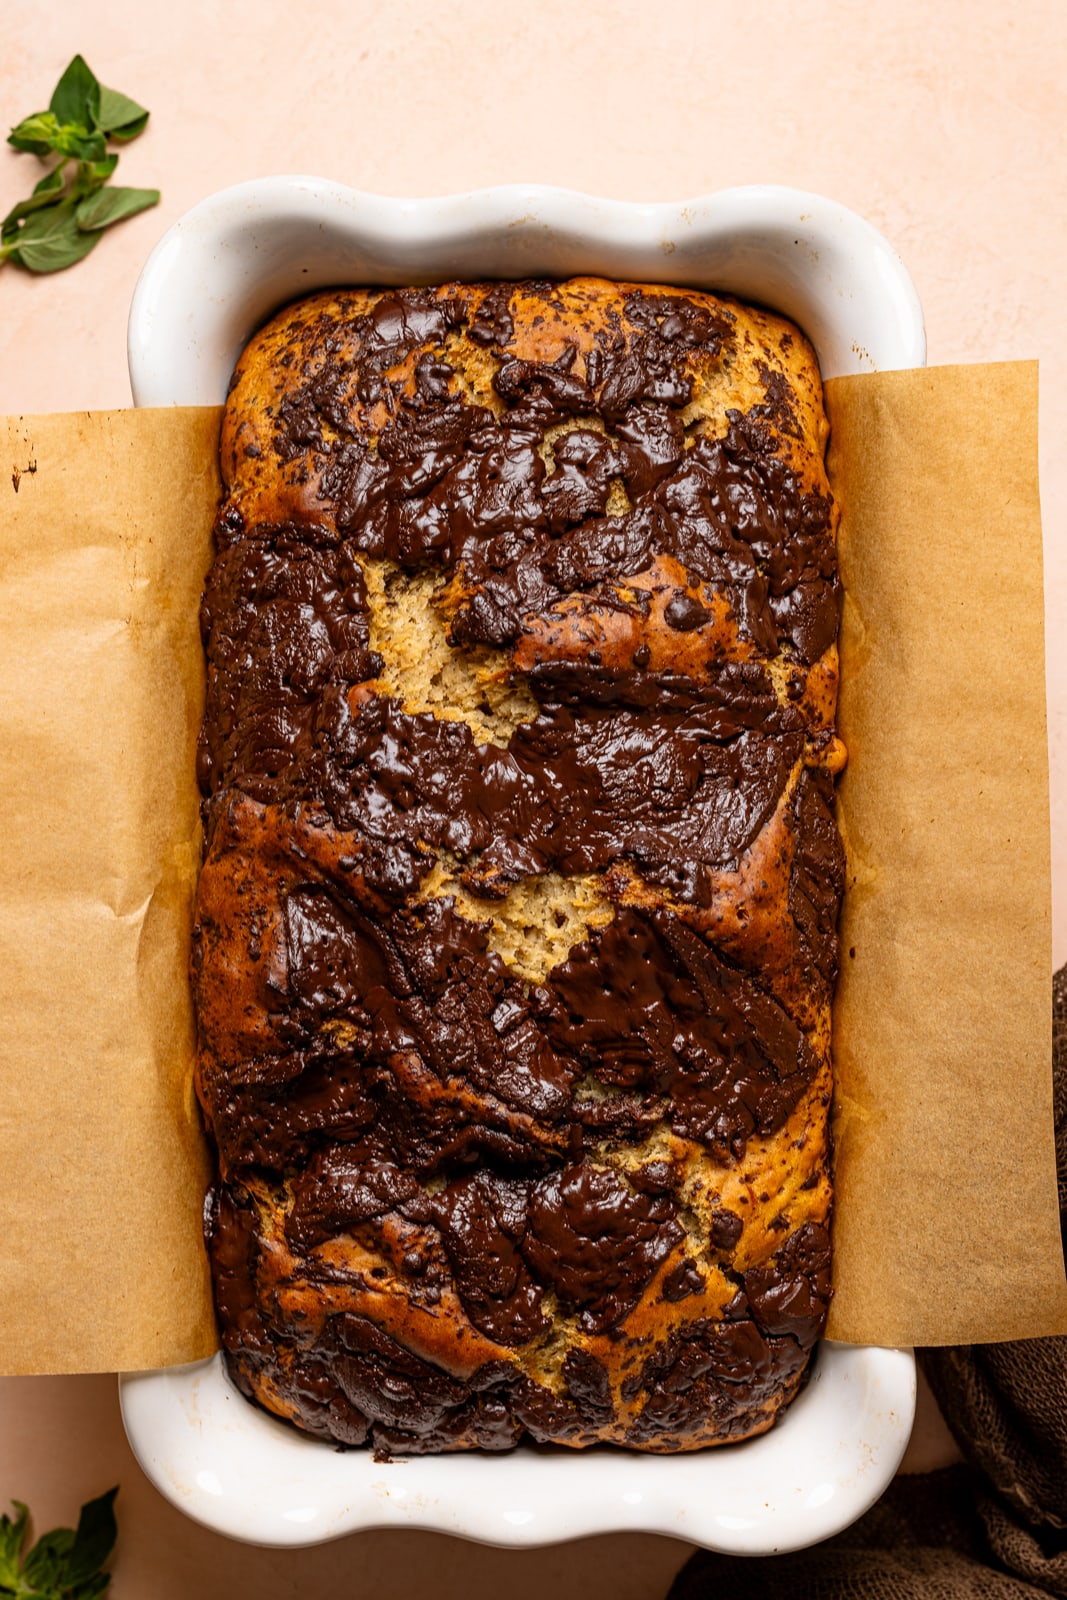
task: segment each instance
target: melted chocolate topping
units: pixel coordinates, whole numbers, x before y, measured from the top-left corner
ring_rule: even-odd
[[[209,686],[198,768],[213,861],[242,848],[231,802],[241,795],[283,817],[350,838],[352,854],[327,871],[293,843],[290,864],[236,890],[252,933],[244,956],[261,1046],[236,1058],[208,1012],[201,1011],[202,1091],[224,1173],[208,1221],[218,1309],[232,1371],[249,1395],[263,1373],[282,1406],[313,1434],[385,1450],[513,1447],[520,1437],[588,1444],[616,1413],[608,1371],[580,1342],[568,1350],[554,1389],[501,1358],[457,1374],[417,1354],[367,1316],[334,1313],[303,1337],[257,1287],[269,1256],[254,1186],[285,1192],[284,1243],[311,1278],[345,1272],[318,1250],[346,1233],[373,1252],[393,1248],[412,1303],[432,1310],[453,1290],[472,1328],[506,1353],[546,1337],[558,1312],[584,1336],[614,1335],[649,1289],[673,1306],[705,1294],[709,1269],[685,1254],[674,1168],[665,1160],[617,1171],[602,1149],[640,1141],[661,1124],[727,1162],[784,1124],[819,1067],[804,1033],[780,1002],[687,922],[686,912],[711,904],[713,874],[737,867],[804,761],[807,720],[797,703],[780,704],[766,663],[784,652],[800,669],[814,663],[836,636],[839,597],[829,500],[803,490],[778,441],[799,431],[782,375],[761,369],[766,398],[715,439],[685,421],[695,359],[718,360],[735,319],[681,296],[632,291],[581,357],[573,343],[549,362],[516,357],[510,286],[501,283],[472,308],[464,291],[395,290],[348,317],[344,358],[335,323],[311,321],[283,358],[308,372],[271,414],[277,464],[319,484],[317,521],[246,527],[237,503],[223,507],[202,612]],[[829,1292],[826,1230],[808,1224],[742,1279],[725,1321],[697,1317],[654,1344],[622,1389],[636,1411],[632,1442],[679,1448],[711,1416],[723,1438],[750,1432],[769,1399],[792,1386],[824,1321]],[[438,574],[453,648],[496,647],[521,664],[540,710],[503,745],[477,743],[468,725],[410,711],[380,689],[360,555]],[[536,986],[520,980],[489,947],[491,903],[532,874],[604,875],[623,866],[656,890],[651,904],[617,908]],[[828,778],[801,770],[789,816],[796,842],[788,894],[802,962],[832,984],[843,867]],[[471,401],[447,352],[457,331],[495,359],[493,405]],[[453,898],[413,899],[442,852],[486,906],[485,924],[458,914]],[[197,976],[222,957],[228,931],[205,914],[197,927]],[[715,1210],[707,1248],[729,1258],[742,1233],[741,1216]],[[666,666],[649,641],[656,606],[678,654]],[[723,605],[738,650],[716,643]],[[555,316],[558,289],[528,284]]]
[[[662,1120],[727,1159],[740,1156],[751,1133],[769,1134],[782,1125],[818,1068],[805,1036],[780,1005],[668,911],[619,908],[609,926],[596,930],[534,989],[517,980],[488,948],[484,928],[457,915],[448,899],[378,918],[315,887],[290,891],[284,907],[286,970],[269,974],[282,1058],[263,1058],[211,1108],[225,1166],[266,1165],[279,1171],[309,1159],[321,1139],[354,1139],[380,1163],[398,1162],[423,1180],[478,1159],[503,1161],[508,1169],[537,1173],[567,1150],[612,1138],[638,1139]],[[306,1182],[321,1189],[329,1164],[318,1159]],[[348,1195],[343,1168],[329,1182]],[[348,1197],[330,1215],[343,1219]]]
[[[523,1377],[509,1362],[490,1362],[461,1381],[415,1355],[365,1316],[333,1315],[308,1350],[290,1348],[284,1366],[277,1365],[276,1343],[282,1331],[267,1328],[256,1306],[256,1228],[250,1215],[224,1196],[210,1237],[217,1302],[231,1369],[240,1387],[254,1399],[256,1373],[268,1370],[278,1396],[296,1412],[307,1430],[347,1445],[373,1441],[380,1449],[408,1454],[459,1448],[510,1449],[526,1430],[535,1440],[591,1444],[614,1410],[607,1373],[593,1355],[576,1345],[563,1360],[564,1393],[558,1394]],[[741,1437],[751,1430],[760,1409],[801,1373],[823,1322],[830,1293],[828,1240],[825,1228],[809,1224],[790,1240],[770,1268],[751,1269],[722,1322],[698,1317],[662,1339],[622,1388],[623,1399],[635,1407],[633,1443],[679,1448],[711,1418],[722,1438]],[[699,1291],[699,1275],[688,1261],[663,1285],[667,1299],[677,1301]],[[472,1270],[492,1272],[494,1241],[481,1237],[470,1241],[488,1253]],[[523,1227],[520,1208],[509,1224],[509,1236]]]

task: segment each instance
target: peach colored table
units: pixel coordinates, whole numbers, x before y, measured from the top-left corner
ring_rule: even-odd
[[[0,270],[0,414],[129,405],[124,346],[126,312],[140,264],[165,227],[208,192],[250,177],[285,171],[319,174],[387,194],[435,193],[516,180],[537,180],[630,199],[682,198],[732,184],[772,181],[825,192],[869,217],[903,253],[926,310],[931,363],[1039,357],[1042,363],[1042,487],[1045,510],[1054,848],[1055,962],[1067,960],[1067,451],[1067,342],[1061,272],[1066,235],[1061,201],[1067,182],[1067,40],[1056,0],[1034,0],[1013,13],[997,0],[900,0],[889,8],[768,1],[756,8],[699,0],[667,7],[628,0],[426,0],[302,9],[278,0],[182,0],[156,14],[125,0],[6,9],[0,40],[0,124],[42,107],[68,58],[81,49],[102,79],[152,108],[150,131],[122,155],[120,180],[163,189],[162,206],[121,227],[74,271],[44,280]],[[441,1600],[602,1595],[658,1600],[688,1548],[638,1533],[527,1553],[496,1552],[434,1535],[368,1534],[310,1551],[281,1554],[244,1548],[198,1529],[160,1500],[137,1471],[121,1431],[113,1377],[0,1380],[0,1509],[14,1496],[29,1500],[43,1527],[74,1516],[82,1499],[120,1481],[121,1539],[112,1591],[118,1600],[262,1600],[372,1595],[389,1600],[429,1591]],[[0,153],[0,214],[37,179],[33,158]],[[928,1404],[909,1461],[916,1468],[946,1458],[946,1441]]]

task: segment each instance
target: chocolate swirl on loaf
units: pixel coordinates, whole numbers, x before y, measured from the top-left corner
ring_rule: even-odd
[[[397,1452],[608,1442],[657,1451],[693,1449],[763,1431],[795,1391],[829,1306],[829,1019],[844,861],[833,820],[839,584],[818,371],[808,343],[782,319],[704,293],[581,280],[320,294],[280,314],[250,343],[235,372],[223,429],[224,500],[201,614],[209,680],[199,759],[206,841],[193,954],[199,1040],[197,1087],[219,1154],[207,1231],[229,1371],[247,1395],[320,1437]]]

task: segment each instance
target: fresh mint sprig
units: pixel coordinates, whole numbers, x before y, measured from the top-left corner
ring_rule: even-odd
[[[42,1535],[23,1556],[30,1512],[22,1502],[13,1501],[16,1517],[13,1521],[5,1514],[0,1519],[0,1600],[96,1600],[110,1585],[110,1574],[101,1570],[114,1547],[117,1531],[112,1504],[118,1491],[116,1487],[82,1507],[77,1529],[58,1528]]]
[[[72,265],[93,250],[105,228],[159,203],[159,190],[110,186],[120,155],[108,149],[108,142],[125,143],[142,133],[150,113],[134,100],[101,84],[81,55],[75,55],[53,92],[48,110],[32,114],[13,127],[6,141],[18,150],[46,159],[57,155],[58,161],[40,180],[29,197],[14,205],[0,224],[0,263],[7,260],[34,272],[53,272]]]

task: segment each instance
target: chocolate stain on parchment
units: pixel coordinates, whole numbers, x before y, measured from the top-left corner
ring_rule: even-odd
[[[35,475],[38,469],[36,458],[31,457],[26,466],[20,469],[16,463],[13,467],[11,476],[14,492],[18,494],[21,480],[24,475]]]

